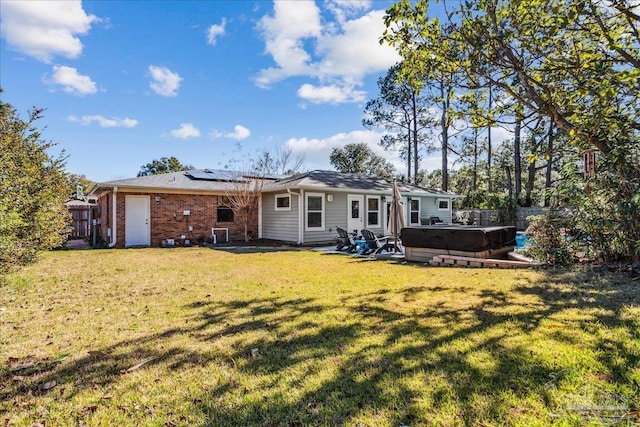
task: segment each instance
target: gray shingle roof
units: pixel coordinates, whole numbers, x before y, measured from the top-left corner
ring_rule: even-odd
[[[296,175],[267,184],[263,188],[264,191],[275,191],[289,189],[323,190],[342,191],[350,191],[359,190],[365,192],[391,193],[392,183],[383,179],[373,176],[362,174],[341,173],[336,171],[315,170],[308,172]],[[398,183],[401,193],[409,193],[427,195],[438,195],[452,197],[457,195],[442,190],[428,189],[406,184]]]
[[[95,193],[102,189],[110,189],[114,187],[129,188],[136,188],[154,190],[161,190],[165,192],[172,190],[193,191],[222,192],[234,189],[234,184],[227,181],[216,181],[200,179],[194,179],[188,175],[185,171],[154,175],[116,180],[99,183],[90,192]]]
[[[346,189],[351,190],[355,189],[364,190],[384,191],[389,188],[391,184],[384,180],[364,174],[354,174],[342,173],[335,171],[315,170],[278,180],[266,188],[309,188]]]
[[[358,191],[374,193],[391,193],[392,183],[374,176],[359,174],[342,173],[335,171],[316,170],[273,181],[266,181],[263,187],[263,191],[277,191],[289,189],[299,189],[323,191]],[[97,184],[90,193],[97,193],[101,190],[107,190],[117,186],[121,188],[134,188],[144,190],[164,192],[177,191],[191,191],[219,193],[231,191],[237,186],[233,182],[202,179],[195,179],[187,172],[178,172],[109,181]],[[401,183],[399,185],[401,192],[406,194],[437,195],[455,198],[456,194],[434,189],[428,189]],[[194,172],[195,177],[200,175]]]

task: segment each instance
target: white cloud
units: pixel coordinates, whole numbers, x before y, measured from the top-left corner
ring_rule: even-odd
[[[72,0],[52,1],[3,1],[1,7],[0,31],[2,35],[13,49],[47,63],[51,62],[53,57],[59,55],[69,58],[76,58],[82,53],[83,45],[77,36],[87,34],[93,23],[100,20],[95,16],[86,14],[80,0]]]
[[[215,24],[210,26],[207,31],[207,43],[215,46],[217,42],[218,37],[225,34],[226,21],[227,20],[223,18],[222,22],[219,24]]]
[[[363,10],[368,10],[371,5],[371,0],[326,0],[326,6],[334,15],[339,22],[344,22],[348,17],[356,14]]]
[[[363,91],[358,91],[351,87],[334,85],[326,86],[314,86],[310,84],[303,84],[299,89],[297,93],[299,97],[312,103],[317,104],[325,103],[336,104],[348,102],[359,102],[365,100],[366,93]]]
[[[45,76],[42,80],[47,84],[61,86],[64,92],[75,95],[82,96],[90,94],[95,94],[97,91],[97,87],[95,82],[93,82],[89,76],[79,74],[76,68],[65,66],[53,66],[51,77]]]
[[[174,130],[170,131],[171,136],[181,139],[186,139],[194,137],[198,137],[201,136],[201,132],[191,123],[182,123],[179,128]]]
[[[229,132],[225,133],[218,130],[211,131],[211,138],[226,138],[233,139],[238,141],[243,140],[247,138],[251,135],[251,131],[247,128],[241,125],[236,125],[233,132]]]
[[[156,94],[167,97],[172,97],[177,95],[177,90],[179,89],[181,81],[183,80],[178,74],[173,72],[166,67],[150,65],[149,70],[151,78],[150,87]]]
[[[385,11],[372,11],[361,17],[347,21],[341,26],[341,32],[321,38],[318,42],[317,50],[322,59],[318,65],[320,75],[324,77],[333,76],[342,77],[348,80],[360,80],[364,75],[388,70],[388,68],[400,60],[400,56],[392,47],[385,45],[380,45],[379,40],[385,28],[383,21]]]
[[[368,1],[352,1],[334,0],[322,4],[336,17],[336,21],[320,21],[320,11],[314,2],[275,2],[273,15],[263,17],[259,25],[265,44],[265,49],[275,62],[276,66],[260,70],[254,80],[257,86],[266,88],[277,82],[290,77],[306,77],[317,80],[319,84],[305,83],[299,88],[298,95],[311,102],[322,103],[358,102],[367,97],[365,93],[355,89],[361,86],[366,75],[386,71],[390,66],[399,61],[400,57],[392,47],[380,44],[379,39],[385,28],[383,22],[384,10],[375,10],[362,15],[372,4]]]
[[[310,65],[311,55],[305,50],[304,43],[305,39],[316,38],[321,35],[322,27],[320,21],[320,11],[314,2],[303,1],[297,2],[275,2],[273,16],[264,16],[259,23],[259,27],[265,40],[265,47],[266,53],[270,54],[278,67],[269,68],[261,71],[256,79],[257,86],[266,87],[273,83],[288,77],[313,73],[313,69]]]
[[[330,169],[334,169],[329,160],[331,152],[334,148],[342,148],[347,144],[364,142],[374,153],[382,157],[391,163],[395,168],[398,173],[406,173],[406,160],[401,159],[398,150],[385,150],[378,144],[385,133],[372,130],[359,130],[355,131],[340,133],[324,138],[309,138],[305,137],[297,138],[291,138],[285,142],[285,146],[291,149],[295,155],[302,155],[305,159],[305,168],[312,170],[317,169],[325,170]],[[429,171],[435,170],[441,168],[441,158],[439,154],[435,154],[431,156],[422,158],[420,164],[420,168]]]
[[[73,115],[68,117],[69,122],[75,122],[80,123],[85,126],[87,126],[95,122],[99,124],[99,126],[104,128],[111,127],[117,127],[132,128],[138,125],[138,121],[134,119],[126,118],[122,119],[117,117],[107,118],[101,115],[85,115],[80,118]]]
[[[247,128],[241,125],[236,125],[234,128],[234,132],[224,135],[228,138],[229,138],[237,140],[243,140],[247,138],[251,135],[251,131]]]
[[[359,130],[346,133],[340,133],[324,138],[291,138],[285,142],[286,147],[291,149],[294,154],[299,155],[303,155],[306,160],[305,166],[311,169],[332,169],[329,159],[333,148],[341,148],[350,143],[366,143],[372,150],[375,153],[382,156],[396,165],[395,161],[398,157],[397,151],[384,151],[378,143],[384,134],[382,133],[370,130]]]

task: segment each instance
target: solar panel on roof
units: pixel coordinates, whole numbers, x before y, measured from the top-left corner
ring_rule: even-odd
[[[205,171],[209,177],[208,179],[217,180],[234,180],[238,175],[239,177],[239,173],[229,171],[225,170],[219,170],[205,169]]]
[[[209,174],[203,171],[189,171],[186,173],[194,179],[197,179],[208,180],[212,179],[209,175]]]
[[[245,179],[237,172],[230,171],[224,170],[214,170],[206,169],[204,170],[196,170],[188,171],[185,173],[193,179],[201,180],[216,181],[242,181]]]

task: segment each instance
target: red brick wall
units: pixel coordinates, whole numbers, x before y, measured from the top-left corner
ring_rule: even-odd
[[[198,243],[199,238],[204,238],[207,243],[211,240],[211,227],[221,227],[229,229],[229,237],[231,241],[244,241],[244,226],[236,214],[234,223],[217,221],[218,200],[223,196],[176,194],[148,193],[129,193],[117,192],[117,229],[118,239],[116,247],[124,247],[126,227],[125,218],[125,196],[130,195],[148,195],[150,199],[150,224],[151,246],[161,246],[162,240],[173,239],[178,242],[183,234],[194,244]],[[250,237],[257,238],[258,221],[256,208],[249,225]],[[98,202],[103,206],[101,214],[105,215],[105,208],[106,204],[102,197]],[[106,232],[105,219],[102,218],[105,240],[108,240]],[[218,241],[224,239],[222,232],[217,232]],[[182,215],[185,210],[191,211],[189,216]],[[111,222],[111,210],[106,214],[110,217],[106,222]],[[109,194],[108,204],[111,204],[111,194]],[[193,230],[189,231],[188,226],[192,226]]]
[[[107,229],[111,227],[111,214],[112,216],[111,207],[112,197],[111,193],[107,193],[99,198],[97,202],[100,207],[100,213],[99,217],[100,225],[99,224],[100,232],[100,237],[106,245],[111,241],[107,233]],[[99,244],[101,242],[96,242]]]

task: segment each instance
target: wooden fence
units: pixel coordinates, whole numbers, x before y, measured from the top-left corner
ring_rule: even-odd
[[[92,237],[92,221],[99,218],[97,205],[78,202],[75,203],[69,202],[65,204],[72,217],[72,230],[69,239],[81,239],[89,237]]]

